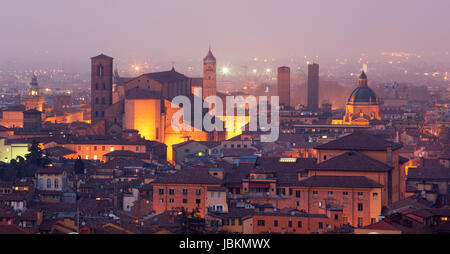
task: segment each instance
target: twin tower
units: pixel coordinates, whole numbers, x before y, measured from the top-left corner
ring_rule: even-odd
[[[314,63],[312,64],[308,64],[308,70],[307,93],[307,104],[308,110],[315,112],[319,110],[319,65]],[[290,78],[290,67],[283,66],[278,68],[277,75],[277,86],[280,105],[284,105],[286,107],[292,107],[291,103]]]

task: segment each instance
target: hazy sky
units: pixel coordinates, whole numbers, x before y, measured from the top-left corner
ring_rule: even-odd
[[[226,59],[260,56],[277,57],[296,57],[305,55],[334,56],[355,55],[361,53],[375,54],[384,51],[428,52],[450,50],[450,0],[444,0],[310,0],[253,0],[183,0],[177,1],[163,0],[0,0],[0,61],[15,59],[38,59],[66,61],[88,61],[89,57],[103,52],[118,59],[167,59],[174,60],[194,57],[199,58],[204,57],[210,43],[216,56]]]

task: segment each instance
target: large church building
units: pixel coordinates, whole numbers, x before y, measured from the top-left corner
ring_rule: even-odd
[[[113,72],[113,58],[102,54],[91,58],[91,94],[92,124],[104,123],[106,135],[119,135],[125,130],[137,130],[143,138],[167,144],[168,150],[168,161],[172,159],[172,145],[180,143],[188,140],[207,141],[224,139],[225,134],[220,132],[208,132],[196,129],[192,126],[191,131],[179,131],[172,128],[171,120],[173,116],[179,109],[172,104],[172,98],[181,95],[187,96],[191,100],[192,107],[195,94],[191,93],[195,78],[188,77],[172,69],[168,71],[148,73],[132,78],[120,77],[117,71]],[[216,90],[215,73],[215,59],[210,49],[204,60],[204,77],[201,85],[205,93],[209,95],[215,95]],[[202,113],[202,117],[209,112],[206,107]],[[199,83],[197,79],[195,84]]]
[[[378,99],[375,93],[372,89],[368,87],[367,77],[363,70],[360,76],[358,82],[358,87],[353,90],[346,103],[345,108],[345,114],[343,120],[343,124],[352,125],[369,125],[370,121],[375,120],[380,120],[380,104]]]

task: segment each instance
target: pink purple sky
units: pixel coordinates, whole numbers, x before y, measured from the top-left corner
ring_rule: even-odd
[[[286,58],[306,55],[355,56],[361,53],[374,54],[384,51],[429,52],[441,52],[450,51],[450,0],[379,0],[375,1],[347,0],[280,0],[276,1],[256,0],[188,0],[175,1],[167,0],[84,0],[70,1],[48,0],[2,0],[0,4],[0,61],[7,59],[40,59],[66,61],[83,61],[101,52],[119,58],[138,58],[142,56],[160,59],[200,58],[205,55],[210,43],[216,55],[230,59],[263,56]]]

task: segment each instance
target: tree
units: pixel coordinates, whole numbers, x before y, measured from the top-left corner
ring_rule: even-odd
[[[75,162],[74,166],[74,170],[75,174],[84,174],[84,172],[85,168],[84,163],[80,156],[79,155]]]
[[[198,215],[199,211],[198,207],[194,209],[190,212],[182,207],[178,218],[181,228],[181,233],[184,234],[197,234],[204,233],[205,229],[205,220],[203,219]]]
[[[31,146],[28,150],[31,153],[26,154],[25,156],[27,160],[28,163],[35,165],[39,167],[43,166],[43,152],[38,142],[34,140],[33,139]]]

